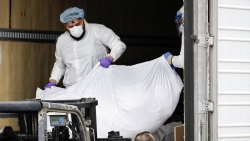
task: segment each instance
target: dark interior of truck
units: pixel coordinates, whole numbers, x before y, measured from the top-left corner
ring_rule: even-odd
[[[181,35],[178,36],[177,28],[174,19],[178,10],[183,6],[183,0],[170,1],[162,0],[156,1],[146,0],[132,1],[134,2],[122,1],[110,0],[108,1],[90,0],[87,2],[86,13],[85,18],[87,22],[92,23],[100,23],[110,28],[120,37],[122,41],[126,44],[127,48],[123,55],[113,64],[120,65],[132,65],[152,60],[161,56],[166,52],[170,52],[174,55],[179,55],[181,47]],[[184,96],[182,91],[180,99],[175,111],[173,114],[164,124],[167,124],[171,122],[180,122],[184,123]],[[182,79],[183,80],[183,68],[176,68],[175,70]],[[62,82],[59,86],[63,87]]]
[[[163,0],[155,1],[147,0],[142,1],[142,0],[130,2],[126,1],[117,1],[113,0],[107,1],[102,1],[94,0],[89,2],[87,7],[86,20],[89,22],[97,23],[101,23],[112,29],[115,33],[119,35],[122,41],[126,44],[127,48],[121,58],[119,58],[115,64],[120,65],[132,65],[140,63],[154,59],[159,57],[165,53],[170,52],[174,55],[179,55],[181,46],[181,38],[182,37],[178,36],[176,25],[174,21],[177,11],[181,8],[183,4],[183,0],[169,1]],[[165,124],[176,121],[184,123],[183,91],[175,111],[171,117],[165,122]],[[177,68],[176,71],[183,80],[183,68]],[[104,4],[107,6],[99,6]]]

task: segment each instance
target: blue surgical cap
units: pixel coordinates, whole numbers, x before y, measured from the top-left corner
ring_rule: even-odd
[[[184,18],[184,15],[179,11],[177,11],[177,13],[175,17],[175,23],[177,24],[179,19]]]
[[[69,8],[64,11],[60,16],[60,21],[63,23],[67,23],[73,21],[78,18],[82,18],[84,17],[84,13],[83,9],[80,9],[76,7],[71,7],[73,8]]]

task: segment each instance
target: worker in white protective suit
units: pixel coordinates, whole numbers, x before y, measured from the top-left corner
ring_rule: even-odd
[[[89,74],[93,67],[99,62],[102,67],[107,68],[109,67],[111,63],[115,61],[122,55],[126,48],[125,44],[121,41],[119,37],[110,29],[100,24],[93,24],[87,23],[84,18],[84,10],[74,7],[65,10],[60,16],[60,20],[65,26],[67,30],[66,32],[59,36],[56,45],[56,49],[55,54],[56,60],[49,79],[49,83],[43,89],[49,88],[56,85],[60,80],[63,75],[64,75],[63,83],[66,88],[71,86],[79,81]],[[110,54],[107,54],[107,47],[111,49]]]
[[[178,68],[184,68],[184,13],[183,15],[184,11],[184,6],[182,6],[178,12],[177,10],[177,15],[175,17],[175,22],[177,26],[178,37],[179,36],[181,35],[181,50],[179,55],[178,56],[174,56],[169,52],[165,53],[164,56],[173,69],[177,67]]]

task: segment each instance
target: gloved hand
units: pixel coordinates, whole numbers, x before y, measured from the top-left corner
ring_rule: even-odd
[[[172,63],[172,59],[173,55],[169,52],[166,52],[164,55],[165,58],[173,70],[175,70],[175,67]]]
[[[106,58],[102,58],[100,61],[100,65],[105,68],[107,68],[111,65],[112,61],[109,57],[104,57]]]
[[[44,88],[44,89],[49,88],[51,88],[51,86],[55,86],[55,83],[51,82],[49,82]]]

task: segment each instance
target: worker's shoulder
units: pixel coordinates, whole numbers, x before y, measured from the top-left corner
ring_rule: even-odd
[[[105,28],[107,28],[105,25],[96,23],[89,23],[88,25],[91,27],[98,29]]]
[[[65,40],[65,38],[68,38],[70,34],[69,35],[68,31],[65,31],[65,32],[58,36],[57,40]]]
[[[57,47],[59,47],[63,44],[69,41],[70,40],[70,36],[69,32],[65,31],[65,32],[58,36],[57,40],[56,41]]]

